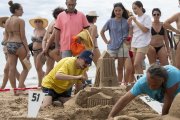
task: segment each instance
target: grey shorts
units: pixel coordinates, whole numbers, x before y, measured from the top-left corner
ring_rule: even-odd
[[[111,57],[129,57],[129,48],[128,47],[124,42],[122,46],[121,44],[121,47],[119,49],[115,50],[107,50]]]
[[[62,56],[60,57],[64,58],[67,57],[72,57],[72,53],[71,50],[64,50],[66,51],[62,51]]]

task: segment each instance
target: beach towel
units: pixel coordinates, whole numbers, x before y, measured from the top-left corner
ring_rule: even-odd
[[[84,45],[86,50],[92,50],[94,47],[93,41],[91,36],[88,30],[86,29],[84,29],[76,36],[81,38],[81,41]]]

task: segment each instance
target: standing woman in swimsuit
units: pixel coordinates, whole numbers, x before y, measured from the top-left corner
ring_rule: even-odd
[[[7,2],[10,6],[10,11],[12,14],[12,16],[7,19],[5,26],[5,34],[7,38],[8,41],[7,44],[8,62],[9,66],[9,77],[12,88],[16,88],[16,68],[18,59],[18,57],[23,67],[23,69],[20,75],[19,79],[19,83],[18,87],[20,88],[24,88],[25,87],[24,82],[28,74],[28,70],[23,62],[23,61],[25,58],[29,59],[30,55],[29,49],[28,47],[27,40],[25,34],[25,23],[23,19],[19,18],[23,14],[23,10],[22,6],[18,3],[14,3],[11,1]],[[18,93],[14,92],[15,95],[18,95],[16,94]]]
[[[32,19],[30,19],[29,22],[34,29],[33,33],[35,34],[32,37],[33,46],[32,48],[34,60],[35,67],[38,75],[38,84],[39,88],[41,86],[41,82],[43,78],[44,74],[44,72],[42,68],[46,60],[46,58],[43,54],[42,56],[42,44],[43,38],[46,32],[46,31],[45,27],[46,28],[48,24],[48,20],[44,18],[38,17]]]
[[[5,66],[4,71],[3,81],[1,87],[0,88],[3,89],[5,88],[9,77],[8,78],[9,71],[9,67],[7,53],[7,47],[6,49],[7,41],[7,37],[6,39],[7,35],[6,37],[5,32],[4,30],[3,35],[2,42],[1,43],[3,46],[3,51],[5,55],[6,62]],[[5,23],[8,18],[9,17],[0,17],[0,27],[4,28],[5,27]],[[21,75],[19,73],[16,68],[16,76],[17,80],[19,80],[19,76]]]
[[[151,39],[151,28],[152,24],[150,16],[146,15],[145,12],[145,8],[144,10],[143,5],[140,1],[136,1],[132,4],[132,8],[135,15],[137,15],[136,17],[134,16],[129,17],[128,22],[130,25],[131,23],[131,28],[133,31],[133,35],[131,44],[131,48],[133,53],[134,65],[136,75],[137,74],[143,74],[143,69],[142,65],[144,58],[145,60],[145,55],[147,54],[149,46]]]
[[[169,48],[169,43],[167,33],[168,32],[164,29],[163,24],[164,23],[160,22],[160,20],[161,12],[159,8],[155,8],[152,10],[152,14],[154,21],[153,20],[152,25],[151,32],[152,36],[149,49],[147,54],[149,61],[150,65],[151,64],[155,63],[158,58],[160,62],[160,65],[165,66],[163,65],[167,65],[169,64],[168,60]]]
[[[45,73],[46,75],[51,71],[54,66],[55,61],[58,62],[61,58],[59,52],[59,50],[55,48],[55,43],[54,39],[55,37],[53,32],[56,19],[57,19],[57,17],[59,14],[60,13],[64,11],[64,8],[58,7],[54,9],[52,14],[54,18],[54,19],[49,25],[46,32],[45,36],[44,36],[42,45],[43,49],[43,53],[46,54],[47,57],[45,58],[47,58],[46,63],[46,73]],[[53,37],[52,41],[50,41],[51,39],[49,38]]]
[[[96,11],[90,11],[86,16],[87,19],[90,24],[89,31],[94,43],[94,47],[93,52],[94,56],[93,57],[93,61],[97,67],[97,62],[101,54],[99,49],[98,46],[97,40],[98,36],[98,32],[97,27],[95,24],[96,21],[98,16],[96,13]]]

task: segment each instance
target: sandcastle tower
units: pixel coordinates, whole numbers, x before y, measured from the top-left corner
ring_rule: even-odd
[[[109,87],[118,86],[117,76],[116,74],[114,58],[111,58],[108,52],[104,51],[98,61],[97,67],[95,80],[94,87]]]

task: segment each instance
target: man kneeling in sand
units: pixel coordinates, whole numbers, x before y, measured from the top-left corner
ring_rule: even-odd
[[[87,80],[87,75],[86,71],[87,71],[92,62],[93,53],[91,51],[85,50],[77,57],[68,57],[63,59],[59,61],[55,67],[50,71],[48,75],[45,76],[42,82],[42,91],[46,94],[41,107],[43,107],[51,105],[53,101],[58,100],[61,98],[66,98],[70,97],[69,93],[68,92],[69,88],[71,88],[75,83],[76,87],[76,92],[77,92],[81,89],[84,81]]]
[[[164,103],[162,111],[162,115],[168,114],[169,109],[175,96],[179,93],[180,93],[180,71],[175,67],[171,65],[161,66],[156,64],[152,64],[148,69],[146,74],[137,81],[130,91],[128,91],[125,95],[121,97],[113,107],[108,117],[109,120],[111,119],[120,111],[132,100],[137,96],[141,94],[146,94],[150,96],[152,98],[160,102],[162,102]]]

